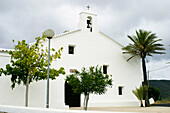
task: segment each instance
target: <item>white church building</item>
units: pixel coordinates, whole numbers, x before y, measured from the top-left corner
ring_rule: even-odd
[[[122,45],[106,35],[100,31],[99,32],[97,21],[97,15],[86,11],[88,12],[81,12],[79,16],[79,20],[78,29],[71,31],[67,31],[54,37],[51,41],[51,46],[57,50],[61,47],[64,48],[60,59],[54,60],[51,66],[59,69],[59,67],[64,67],[65,69],[66,75],[65,75],[61,75],[54,80],[50,80],[50,98],[49,102],[50,108],[68,108],[68,106],[73,107],[82,107],[83,105],[84,95],[74,95],[70,89],[72,88],[64,81],[67,75],[71,74],[76,70],[81,71],[82,67],[86,67],[87,69],[91,66],[102,66],[104,74],[109,74],[113,81],[112,87],[108,87],[106,94],[102,95],[97,95],[91,94],[89,100],[89,107],[119,106],[139,106],[139,102],[132,92],[133,89],[141,84],[141,73],[140,60],[137,56],[129,61],[126,60],[131,56],[123,54]],[[20,85],[20,86],[17,85],[13,90],[11,89],[10,76],[6,76],[2,75],[0,78],[0,105],[7,105],[24,106],[25,102],[25,86]],[[29,95],[29,107],[41,107],[45,108],[46,104],[46,81],[38,81],[30,84]],[[10,57],[8,53],[9,49],[0,49],[0,67],[5,68],[6,64],[10,63]],[[46,44],[47,47],[47,41]]]

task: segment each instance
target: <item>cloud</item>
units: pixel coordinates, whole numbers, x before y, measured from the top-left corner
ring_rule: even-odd
[[[0,3],[3,7],[4,5],[6,6],[2,11],[1,9],[0,18],[1,16],[0,21],[3,23],[0,23],[0,27],[1,31],[0,31],[4,36],[5,34],[6,44],[3,44],[1,41],[1,47],[10,48],[14,47],[12,46],[11,46],[9,42],[11,42],[12,39],[18,40],[22,40],[24,39],[30,42],[34,41],[34,38],[38,36],[41,36],[42,32],[47,29],[50,28],[54,29],[56,31],[60,31],[56,33],[62,32],[59,30],[64,26],[61,26],[57,20],[58,16],[53,10],[50,6],[50,4],[47,5],[44,1],[38,2],[22,1],[14,0],[15,2],[10,1],[6,0],[9,2],[6,2]],[[46,5],[46,7],[42,7],[45,6]]]
[[[78,24],[79,20],[79,13],[86,10],[86,6],[90,4],[90,11],[98,15],[98,22],[100,30],[115,40],[126,46],[130,41],[127,37],[127,35],[134,35],[136,29],[143,29],[151,31],[157,34],[158,38],[164,39],[161,43],[165,45],[166,50],[166,54],[162,55],[155,55],[151,57],[150,66],[151,69],[155,69],[154,64],[160,67],[166,65],[165,62],[170,61],[170,49],[169,51],[170,37],[169,39],[170,33],[169,31],[170,27],[170,6],[170,1],[164,0],[144,0],[140,1],[134,0],[88,0],[33,0],[0,0],[0,35],[1,33],[0,42],[0,48],[13,48],[12,39],[21,40],[25,39],[28,43],[34,41],[34,38],[41,35],[43,31],[49,28],[53,29],[56,35],[61,33],[67,30],[72,30],[77,29]],[[168,77],[168,71],[164,74],[159,73],[158,75]],[[151,75],[157,77],[156,73]]]
[[[162,59],[162,60],[157,61],[159,60],[151,60],[147,65],[147,67],[149,71],[149,79],[166,79],[170,80],[169,72],[170,68],[170,64],[166,63],[169,62],[170,62],[170,58],[169,60]]]

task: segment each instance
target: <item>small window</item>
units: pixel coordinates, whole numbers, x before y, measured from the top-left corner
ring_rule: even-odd
[[[120,86],[119,85],[118,90],[119,95],[122,95],[123,93],[123,88],[124,87]]]
[[[109,66],[103,65],[103,74],[107,74],[107,67]]]
[[[74,54],[74,46],[69,46],[69,52],[68,50],[69,54]]]
[[[70,69],[70,73],[75,73],[77,70],[78,69]]]

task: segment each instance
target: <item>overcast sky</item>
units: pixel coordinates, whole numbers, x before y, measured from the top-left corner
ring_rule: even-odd
[[[98,21],[99,29],[106,34],[126,47],[130,41],[127,37],[127,35],[132,35],[136,32],[134,30],[143,29],[156,33],[159,38],[163,39],[162,43],[166,49],[166,55],[154,55],[154,57],[149,58],[148,68],[150,71],[150,79],[170,79],[169,72],[170,74],[170,64],[165,64],[169,61],[170,63],[170,51],[169,47],[170,43],[170,0],[108,0],[0,0],[0,48],[13,48],[14,44],[12,43],[12,39],[16,40],[16,41],[25,39],[28,42],[33,42],[36,36],[41,36],[43,31],[49,28],[53,29],[56,35],[62,33],[66,30],[73,30],[77,29],[78,24],[79,20],[79,13],[87,10],[86,6],[90,4],[90,11],[98,15]]]

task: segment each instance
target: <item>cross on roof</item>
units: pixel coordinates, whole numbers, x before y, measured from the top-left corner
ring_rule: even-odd
[[[87,7],[88,11],[90,8],[89,4]]]

